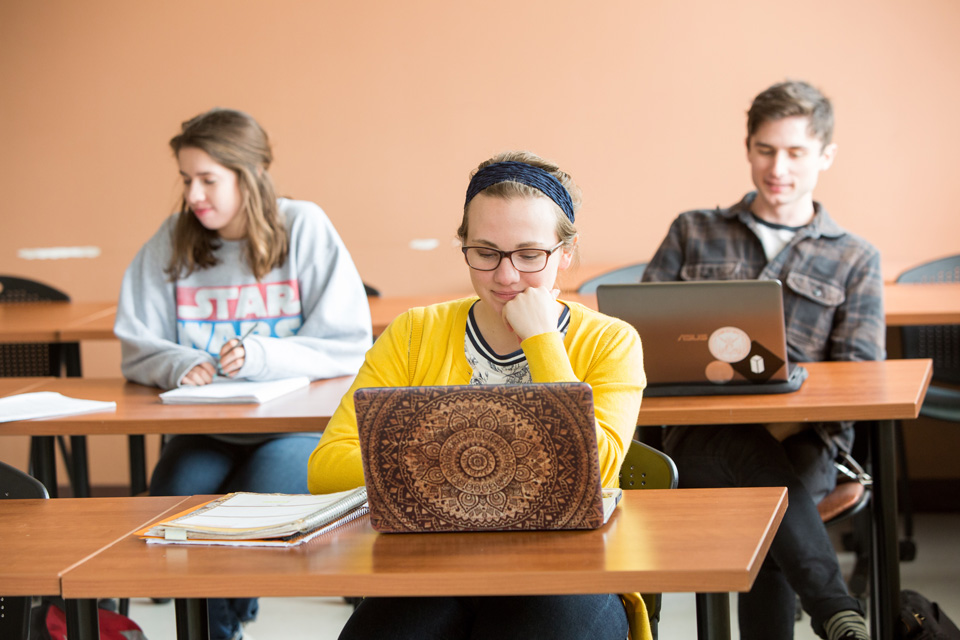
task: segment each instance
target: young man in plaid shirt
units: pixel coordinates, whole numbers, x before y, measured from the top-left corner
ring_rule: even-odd
[[[838,147],[832,142],[833,114],[831,103],[820,91],[805,82],[783,82],[766,89],[755,98],[748,113],[746,149],[755,190],[731,207],[681,213],[644,272],[643,281],[776,279],[782,282],[789,357],[797,362],[835,360],[877,360],[885,358],[885,332],[879,252],[868,242],[842,229],[812,196],[821,172],[831,167]],[[852,423],[793,423],[763,425],[679,426],[666,429],[663,447],[678,464],[681,487],[787,486],[789,507],[751,592],[739,596],[739,622],[742,639],[793,638],[796,593],[804,610],[810,614],[815,632],[830,640],[866,640],[868,636],[860,603],[847,592],[834,550],[815,506],[836,484],[835,456],[852,445]]]

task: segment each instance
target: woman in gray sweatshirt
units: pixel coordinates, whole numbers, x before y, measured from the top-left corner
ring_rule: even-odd
[[[164,388],[209,384],[217,375],[254,380],[301,376],[317,379],[356,373],[371,342],[371,319],[363,284],[347,249],[321,208],[314,203],[277,198],[268,169],[273,158],[267,134],[251,116],[238,111],[216,108],[183,123],[181,132],[170,141],[184,185],[181,207],[140,250],[124,275],[114,331],[122,343],[122,371],[130,381]],[[181,435],[168,439],[149,485],[152,495],[218,494],[234,491],[307,493],[307,462],[320,433]],[[209,621],[212,640],[241,639],[242,623],[255,617],[257,604],[255,599],[210,599]]]

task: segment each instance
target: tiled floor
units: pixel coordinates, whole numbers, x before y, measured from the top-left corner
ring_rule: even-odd
[[[960,514],[919,514],[915,520],[915,537],[918,553],[915,561],[901,564],[902,587],[919,591],[938,603],[954,621],[960,620]],[[293,599],[263,598],[259,618],[248,627],[248,637],[254,640],[322,640],[335,637],[353,609],[338,598],[299,598]],[[696,638],[696,630],[694,597],[690,594],[665,594],[659,636],[665,640]],[[131,604],[131,616],[140,624],[149,640],[175,639],[175,620],[173,604],[157,605],[148,600],[134,600]],[[797,625],[795,639],[800,640],[813,640],[817,637],[809,626],[809,617],[805,616]],[[852,564],[852,554],[840,553],[845,570]],[[734,622],[734,637],[737,636],[735,611],[731,617]],[[736,597],[731,597],[731,603],[735,608]]]

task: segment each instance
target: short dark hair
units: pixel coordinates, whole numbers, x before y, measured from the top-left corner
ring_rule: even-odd
[[[755,97],[748,112],[747,130],[748,132],[747,143],[764,122],[795,116],[806,116],[809,120],[809,133],[819,139],[824,147],[831,143],[834,124],[833,110],[829,99],[820,91],[808,83],[801,81],[785,81],[771,86]]]

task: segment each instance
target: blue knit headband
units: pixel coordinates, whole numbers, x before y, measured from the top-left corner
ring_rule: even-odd
[[[569,193],[559,180],[547,171],[526,163],[513,161],[505,161],[486,166],[474,175],[470,182],[466,193],[465,208],[478,193],[491,186],[500,183],[509,181],[521,183],[537,189],[546,195],[558,205],[570,221],[574,223],[574,213],[573,204]]]

